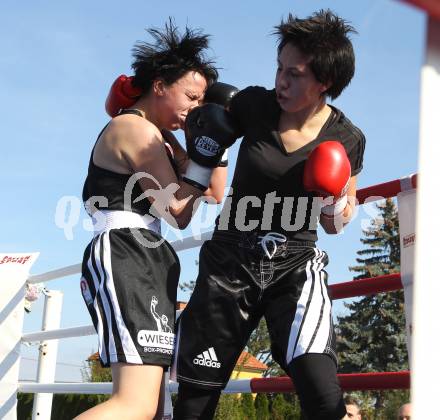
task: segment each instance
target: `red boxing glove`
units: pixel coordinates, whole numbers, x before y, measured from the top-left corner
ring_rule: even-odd
[[[141,89],[133,86],[132,84],[133,76],[128,77],[125,75],[120,75],[113,83],[111,87],[105,103],[105,109],[109,116],[114,117],[118,114],[121,109],[132,107],[142,93]]]
[[[333,216],[342,213],[348,200],[346,194],[351,174],[351,166],[345,150],[341,143],[337,141],[325,141],[316,147],[310,154],[306,162],[304,170],[303,181],[305,190],[316,192],[324,197],[333,196],[336,200],[333,204],[322,208],[322,213]]]

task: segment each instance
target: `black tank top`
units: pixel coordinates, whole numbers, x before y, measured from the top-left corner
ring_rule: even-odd
[[[350,122],[341,111],[334,107],[330,116],[316,138],[296,151],[289,153],[284,147],[278,128],[281,111],[274,90],[267,90],[261,87],[249,87],[238,93],[231,101],[230,111],[243,137],[239,151],[234,175],[231,187],[232,194],[228,197],[217,223],[216,229],[238,231],[273,231],[281,233],[294,240],[317,241],[316,230],[320,207],[315,206],[312,218],[313,193],[303,190],[303,173],[305,161],[314,147],[326,140],[337,140],[344,146],[351,163],[352,175],[356,175],[361,171],[365,144],[365,138],[361,131]]]
[[[93,161],[93,155],[97,142],[108,124],[107,124],[99,134],[91,153],[88,169],[88,173],[83,188],[82,197],[86,210],[90,214],[90,205],[100,210],[121,210],[130,211],[142,215],[148,214],[151,206],[150,202],[146,197],[137,202],[134,202],[143,192],[138,182],[133,180],[128,184],[133,174],[122,174],[97,166]],[[177,166],[172,155],[172,150],[170,146],[166,148],[171,164],[177,176],[178,176]],[[119,115],[124,114],[133,114],[142,117],[142,114],[136,110],[122,110]],[[124,194],[127,194],[126,203],[124,201]]]

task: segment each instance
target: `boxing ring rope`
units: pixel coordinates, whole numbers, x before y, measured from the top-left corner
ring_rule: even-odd
[[[349,298],[384,292],[388,292],[402,289],[401,275],[397,273],[395,274],[391,274],[374,277],[348,281],[346,282],[329,285],[331,297],[334,300]]]
[[[412,187],[416,189],[417,183],[417,174],[413,174],[406,177],[375,185],[358,190],[356,195],[359,205],[363,204],[367,201],[369,203],[386,198],[394,197],[400,192]],[[81,273],[81,264],[74,264],[63,268],[36,275],[30,276],[27,281],[31,284],[46,282],[71,275]],[[200,245],[206,240],[210,239],[212,235],[212,231],[200,234],[200,239],[192,237],[187,237],[180,241],[175,241],[171,243],[176,252],[186,250]]]
[[[386,198],[394,197],[400,192],[410,188],[416,188],[417,184],[417,174],[413,174],[406,177],[360,189],[357,192],[356,197],[360,206],[366,202],[370,203],[376,201]],[[27,281],[31,284],[46,282],[71,275],[78,274],[81,272],[81,264],[74,264],[63,268],[36,275],[30,276]],[[199,239],[192,237],[187,237],[180,241],[175,241],[171,243],[176,252],[186,250],[200,245],[206,240],[210,239],[212,235],[212,231],[202,233]]]
[[[382,389],[408,389],[410,385],[410,372],[405,370],[400,372],[378,372],[343,374],[338,375],[343,391]],[[398,273],[350,281],[329,285],[332,300],[343,299],[402,289],[401,275]],[[18,382],[18,391],[46,395],[61,393],[107,394],[112,393],[112,383],[46,383],[42,381],[33,383]],[[256,378],[230,381],[224,391],[225,393],[268,392],[294,392],[294,387],[289,377],[278,377],[276,378]],[[400,192],[417,187],[417,175],[411,175],[400,179],[391,181],[358,190],[357,197],[359,204],[370,203],[384,198],[393,197]],[[47,341],[93,335],[97,333],[92,325],[53,329],[22,334],[21,343],[46,343]],[[27,282],[32,284],[51,281],[63,277],[80,273],[82,265],[76,264],[37,275],[28,276]],[[212,232],[204,232],[199,238],[191,237],[170,243],[177,252],[199,246],[212,236]],[[170,382],[169,388],[170,392],[176,392],[178,384]],[[51,364],[56,363],[56,350],[51,356]]]
[[[329,285],[330,293],[333,300],[357,297],[372,294],[397,290],[402,289],[401,277],[398,273],[362,279]],[[23,334],[22,338],[22,342],[34,342],[65,338],[70,338],[97,334],[92,324],[85,326],[81,326],[34,332]]]
[[[85,336],[95,335],[96,333],[93,325],[88,325],[86,326],[81,326],[49,330],[23,334],[21,342],[25,342],[30,343],[34,342],[51,340],[65,338],[71,338]]]
[[[417,174],[411,174],[409,176],[391,181],[375,185],[358,190],[356,196],[359,204],[364,204],[366,201],[371,202],[376,201],[377,195],[378,197],[377,199],[381,199],[394,197],[400,192],[413,188],[417,188]]]
[[[410,375],[409,371],[402,371],[398,372],[376,372],[349,374],[337,374],[341,387],[345,391],[351,391],[360,390],[364,391],[369,390],[407,389],[410,387]],[[264,393],[277,392],[286,393],[296,391],[289,377],[278,377],[276,378],[255,378],[250,380],[250,392],[257,393]]]
[[[363,391],[372,390],[408,389],[410,385],[410,375],[409,371],[402,371],[398,372],[377,372],[350,374],[337,374],[343,391],[352,391],[359,390]],[[223,392],[228,394],[241,393],[285,393],[294,392],[295,388],[289,377],[278,377],[274,378],[257,378],[237,380],[230,380]],[[112,390],[112,382],[101,383],[68,383],[58,384],[54,383],[50,384],[40,383],[19,383],[19,392],[30,393],[99,394],[111,394]],[[177,392],[178,384],[172,381],[169,388],[171,393]]]
[[[81,271],[81,264],[76,264],[44,273],[37,275],[33,275],[28,278],[27,282],[31,284],[35,284],[45,282],[80,273]],[[184,238],[183,240],[177,241],[172,242],[171,244],[176,252],[177,252],[193,248],[201,245],[205,241],[211,238],[212,235],[212,231],[208,232],[205,232],[200,235],[200,238],[190,237]]]

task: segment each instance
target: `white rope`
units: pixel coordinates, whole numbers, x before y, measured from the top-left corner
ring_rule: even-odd
[[[29,393],[51,393],[56,394],[60,393],[73,394],[112,394],[112,383],[74,383],[41,383],[19,382],[18,387],[18,392]]]
[[[27,282],[32,284],[45,282],[64,277],[71,275],[77,274],[81,273],[81,264],[75,264],[37,275],[33,275],[29,276]],[[212,237],[212,231],[206,232],[200,235],[198,239],[194,237],[187,237],[179,241],[175,241],[171,243],[175,251],[177,252],[193,248],[199,246],[201,246],[204,242]]]
[[[66,394],[112,394],[112,382],[100,382],[92,383],[88,382],[80,383],[46,383],[24,382],[19,382],[18,387],[18,392],[29,393],[50,393],[57,394],[61,393]],[[245,379],[243,380],[233,380],[229,381],[223,393],[233,394],[238,393],[247,393],[251,392],[250,384],[251,380],[249,379]],[[178,385],[176,382],[171,381],[169,384],[169,389],[171,393],[177,393]]]
[[[77,274],[81,272],[81,264],[76,264],[68,266],[62,268],[37,275],[32,275],[27,279],[28,283],[38,283],[45,282],[59,278],[65,277],[70,275]]]
[[[229,394],[242,393],[247,393],[251,392],[251,380],[249,379],[245,379],[241,380],[233,380],[229,381],[226,387],[222,392],[225,393]]]
[[[86,326],[81,326],[65,328],[50,330],[33,332],[24,334],[21,339],[22,342],[35,342],[49,340],[64,338],[68,338],[77,337],[87,336],[97,334],[92,324]]]
[[[211,239],[213,232],[214,231],[208,231],[210,232],[205,232],[200,235],[198,239],[193,236],[184,238],[183,240],[179,241],[175,241],[171,242],[171,244],[176,252],[178,252],[196,247],[200,246],[207,240]]]

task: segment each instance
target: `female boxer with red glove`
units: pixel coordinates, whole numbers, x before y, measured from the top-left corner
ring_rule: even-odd
[[[239,135],[243,135],[232,184],[232,195],[228,197],[219,218],[212,240],[205,242],[200,251],[199,273],[193,294],[179,321],[176,367],[179,391],[174,413],[174,419],[212,419],[221,390],[226,386],[237,360],[250,335],[264,315],[270,333],[272,356],[293,380],[306,418],[313,420],[339,420],[345,416],[346,411],[336,373],[337,362],[335,341],[325,267],[329,261],[326,252],[316,247],[318,219],[328,233],[336,233],[342,216],[346,223],[353,209],[346,195],[355,196],[357,174],[361,171],[365,141],[363,134],[340,110],[327,104],[327,98],[336,99],[354,76],[354,54],[349,35],[354,29],[330,11],[320,11],[305,19],[290,16],[275,28],[279,38],[275,89],[270,90],[260,87],[250,87],[240,91],[231,101],[229,109]]]
[[[217,69],[203,55],[208,46],[208,36],[189,29],[181,36],[171,20],[162,31],[149,29],[155,43],[138,43],[134,48],[133,85],[139,95],[128,109],[124,109],[107,124],[99,135],[92,152],[83,192],[83,199],[94,224],[95,236],[85,251],[82,267],[81,290],[98,335],[100,360],[103,366],[112,367],[113,393],[110,399],[80,415],[79,419],[152,419],[156,412],[163,371],[169,367],[173,351],[176,292],[180,269],[179,261],[173,249],[160,235],[160,217],[182,229],[188,224],[199,202],[198,198],[207,193],[212,174],[226,169],[217,167],[227,143],[228,129],[223,128],[228,118],[223,107],[213,110],[217,123],[214,137],[220,146],[211,153],[211,160],[206,162],[198,156],[199,150],[193,150],[193,159],[178,160],[182,153],[168,144],[162,133],[184,128],[187,115],[202,102],[206,90],[217,78]],[[226,174],[221,177],[222,186],[215,191],[223,191]]]
[[[351,165],[345,149],[341,142],[329,140],[319,144],[310,154],[305,164],[303,181],[305,190],[313,192],[322,199],[320,222],[324,229],[328,233],[338,233],[349,221],[352,215],[356,190],[355,177],[351,178]],[[349,197],[352,199],[349,205],[348,201]]]

